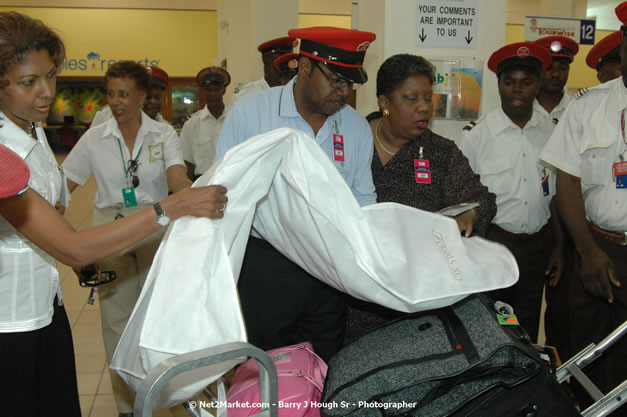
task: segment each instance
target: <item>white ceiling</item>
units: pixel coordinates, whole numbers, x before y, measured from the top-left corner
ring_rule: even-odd
[[[616,16],[615,12],[615,8],[620,4],[620,0],[587,0],[587,17],[596,17],[597,20],[596,25],[596,29],[611,30],[619,30],[621,23]]]

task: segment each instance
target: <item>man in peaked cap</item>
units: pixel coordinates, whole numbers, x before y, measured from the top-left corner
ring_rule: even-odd
[[[145,66],[146,70],[151,76],[150,88],[147,94],[146,100],[142,109],[148,116],[157,121],[163,123],[170,123],[161,115],[162,97],[163,93],[167,88],[169,81],[169,75],[162,69],[155,66]],[[96,126],[105,122],[112,117],[111,107],[107,104],[95,113],[91,123],[90,127]]]
[[[270,40],[263,43],[258,46],[258,50],[261,54],[263,63],[264,76],[259,80],[251,82],[241,87],[236,88],[231,102],[234,102],[242,96],[253,93],[262,91],[269,88],[282,85],[279,74],[273,63],[278,57],[287,53],[292,53],[294,48],[297,44],[296,38],[289,36]]]
[[[565,274],[557,287],[554,299],[559,300],[567,309],[567,319],[553,325],[547,322],[547,337],[552,337],[563,361],[592,343],[597,343],[627,319],[627,207],[627,166],[625,160],[627,153],[625,126],[627,106],[627,1],[616,7],[616,14],[623,24],[621,28],[622,42],[619,48],[623,76],[588,89],[578,95],[565,112],[540,157],[557,168],[557,203],[561,219],[573,241],[576,250],[572,273]],[[606,393],[627,378],[627,362],[625,358],[627,339],[623,337],[599,358],[586,367],[586,373],[602,392]],[[589,399],[587,394],[575,392],[582,407]],[[553,336],[548,330],[556,330]]]
[[[274,60],[273,64],[275,68],[279,74],[281,85],[285,85],[295,76],[297,72],[298,62],[298,54],[293,53],[289,53],[281,56]]]
[[[163,92],[166,90],[169,83],[169,76],[163,69],[153,66],[147,66],[146,69],[151,76],[150,88],[147,94],[145,102],[143,106],[143,110],[148,116],[157,121],[164,123],[168,123],[161,114]]]
[[[541,73],[541,86],[534,105],[534,109],[543,115],[552,119],[556,124],[572,98],[565,91],[565,87],[569,77],[570,66],[579,50],[578,43],[568,37],[558,36],[550,36],[536,40],[535,43],[547,49],[550,53],[552,57],[552,62],[550,67]]]
[[[355,83],[365,83],[368,77],[362,67],[366,50],[375,37],[373,33],[329,27],[314,27],[302,29],[290,30],[288,35],[302,39],[297,74],[287,85],[244,97],[234,104],[225,122],[218,144],[218,159],[230,149],[251,137],[282,127],[289,127],[303,131],[316,141],[342,175],[361,206],[376,203],[376,197],[370,169],[370,164],[373,153],[372,133],[366,120],[352,108],[346,105]],[[250,342],[265,350],[308,340],[322,358],[328,360],[339,348],[342,342],[345,322],[345,304],[339,293],[308,274],[281,254],[253,231],[249,240],[238,284],[239,293]]]
[[[230,75],[225,69],[215,66],[204,68],[196,75],[196,81],[204,95],[206,104],[203,108],[192,115],[184,124],[180,134],[181,147],[187,170],[188,177],[193,180],[207,171],[212,164],[216,153],[216,144],[228,111],[223,101],[223,97],[231,79]]]
[[[591,48],[586,58],[586,64],[591,68],[597,71],[597,78],[602,83],[615,79],[621,76],[621,68],[619,47],[622,41],[622,31],[617,31],[604,38]]]
[[[541,73],[551,65],[551,55],[545,48],[535,43],[523,42],[505,46],[492,54],[488,62],[488,67],[497,74],[501,106],[478,121],[475,126],[464,130],[460,144],[460,148],[467,158],[473,170],[480,175],[481,182],[496,196],[497,213],[488,229],[487,238],[504,244],[511,250],[517,261],[520,273],[519,280],[513,287],[495,292],[494,297],[512,305],[521,324],[527,331],[533,341],[537,341],[543,289],[549,272],[557,279],[562,270],[562,262],[553,262],[560,258],[562,239],[554,238],[554,223],[559,223],[553,213],[551,201],[555,191],[555,175],[542,165],[537,157],[549,137],[553,128],[551,121],[533,110],[533,104],[541,84]]]

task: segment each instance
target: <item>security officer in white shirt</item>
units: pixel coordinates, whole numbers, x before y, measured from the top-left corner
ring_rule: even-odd
[[[570,66],[579,50],[578,44],[572,39],[562,36],[550,36],[536,40],[534,43],[546,48],[552,54],[552,62],[550,67],[541,73],[541,87],[534,103],[534,109],[544,116],[550,118],[556,124],[566,108],[572,99],[564,90],[566,84],[569,76]]]
[[[602,83],[615,79],[621,76],[621,68],[619,48],[622,42],[622,31],[616,31],[602,39],[591,48],[586,57],[586,64],[591,68],[597,72],[597,79]]]
[[[273,87],[282,85],[280,76],[278,70],[274,67],[273,62],[282,55],[289,53],[293,53],[293,48],[298,44],[296,39],[288,36],[274,39],[264,42],[258,46],[258,50],[262,55],[262,59],[264,67],[264,77],[258,80],[251,82],[240,87],[235,87],[232,103],[244,95],[260,92]]]
[[[553,217],[550,207],[551,199],[555,192],[555,176],[539,162],[538,156],[549,137],[553,127],[550,120],[533,111],[533,102],[540,86],[540,72],[551,64],[551,57],[547,50],[536,44],[524,42],[507,45],[493,53],[488,62],[488,67],[497,74],[501,106],[477,122],[474,126],[465,127],[460,147],[474,171],[480,174],[481,182],[496,194],[497,213],[488,229],[487,238],[505,244],[516,257],[520,272],[519,282],[515,286],[498,292],[494,296],[512,305],[521,323],[533,341],[537,340],[542,296],[547,271],[561,274],[561,246],[555,244],[548,221]]]
[[[220,67],[213,66],[202,69],[196,76],[197,83],[205,95],[206,106],[192,115],[185,123],[181,131],[180,137],[181,147],[187,170],[188,177],[193,180],[207,171],[212,164],[216,153],[216,144],[228,111],[223,101],[226,88],[230,83],[231,78],[228,72]]]
[[[621,29],[623,34],[621,49],[622,77],[589,89],[574,100],[563,116],[540,157],[558,169],[556,198],[561,218],[575,244],[577,255],[572,274],[565,274],[558,288],[561,302],[568,306],[568,320],[550,327],[562,332],[555,337],[559,342],[557,347],[563,361],[591,343],[597,343],[627,319],[627,230],[627,142],[625,128],[627,104],[627,1],[617,7],[616,12],[623,25]],[[627,378],[627,362],[624,357],[627,350],[627,338],[622,338],[586,369],[586,374],[598,385],[602,392],[607,392]],[[578,399],[587,399],[582,394]]]

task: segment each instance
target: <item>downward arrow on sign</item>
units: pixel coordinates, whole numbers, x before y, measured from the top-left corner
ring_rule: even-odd
[[[473,38],[473,37],[470,36],[470,31],[468,31],[468,33],[466,37],[465,36],[465,40],[466,40],[468,45],[469,45]]]
[[[427,37],[424,32],[424,28],[422,28],[422,33],[419,37],[422,43],[423,42],[424,42]]]

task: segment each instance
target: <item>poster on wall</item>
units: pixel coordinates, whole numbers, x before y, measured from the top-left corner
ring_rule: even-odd
[[[470,120],[474,120],[479,117],[483,78],[483,61],[471,59],[451,59],[435,58],[430,60],[436,69],[436,77],[433,89],[434,118],[439,119]]]
[[[425,46],[434,47],[463,48],[477,48],[478,23],[479,13],[478,0],[416,0],[416,27],[415,40],[416,46],[421,47]]]

